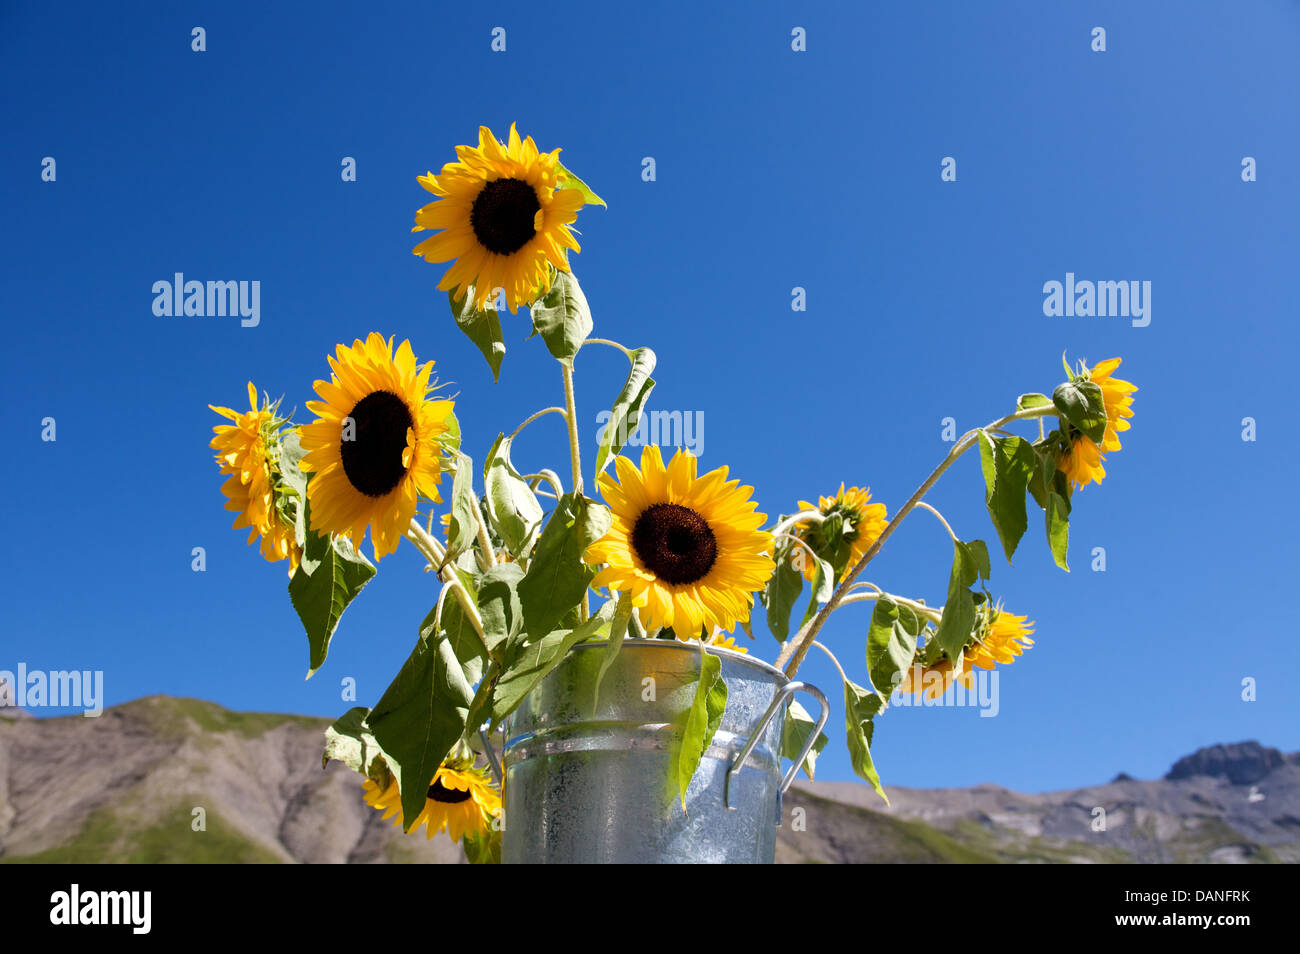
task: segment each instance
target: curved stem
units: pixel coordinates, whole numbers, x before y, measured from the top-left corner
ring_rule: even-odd
[[[812,645],[820,649],[831,659],[839,673],[843,682],[847,683],[850,681],[847,676],[844,669],[830,649],[823,644],[814,640]]]
[[[779,539],[788,539],[802,547],[812,557],[812,564],[815,568],[820,560],[816,554],[806,542],[796,536],[786,533],[781,533],[774,536]]]
[[[553,406],[544,409],[533,414],[526,419],[508,436],[507,440],[511,441],[529,424],[541,417],[551,413],[557,413],[567,417],[565,410],[562,408]]]
[[[406,532],[407,537],[433,565],[435,569],[442,563],[445,551],[435,538],[413,519]]]
[[[880,587],[873,583],[868,581],[864,581],[854,584],[854,587],[864,586],[872,588],[878,595],[883,594],[883,590]],[[855,595],[851,591],[849,595]]]
[[[954,542],[959,542],[959,539],[946,520],[938,510],[929,504],[923,501],[918,501],[916,505],[932,513],[942,524]]]
[[[787,518],[776,525],[771,532],[776,536],[790,529],[791,527],[804,522],[811,522],[819,524],[824,522],[825,516],[818,511],[804,511]]]
[[[479,500],[476,495],[471,489],[470,494],[476,518],[477,538],[488,569],[497,565],[495,550],[491,543]]]
[[[434,616],[434,629],[435,631],[441,626],[441,617],[447,593],[451,590],[450,584],[444,584],[440,591],[435,607]]]
[[[412,519],[406,531],[406,536],[426,558],[437,573],[438,578],[451,587],[486,650],[487,646],[482,623],[478,608],[451,567],[447,566],[437,569],[444,559],[445,551],[431,535],[427,534],[416,519]]]
[[[850,594],[841,601],[841,606],[864,601],[874,601],[886,597],[896,603],[906,607],[923,616],[938,623],[942,616],[942,609],[931,607],[919,602],[892,594],[887,594],[882,592],[872,593],[859,592]]]
[[[543,469],[537,473],[524,475],[523,479],[529,482],[531,489],[536,490],[538,483],[542,480],[546,480],[551,486],[554,491],[557,500],[564,495],[564,490],[559,476],[549,469]]]
[[[898,526],[956,460],[976,443],[981,430],[993,430],[1017,420],[1028,420],[1058,414],[1054,406],[1025,409],[1002,418],[981,429],[977,428],[967,432],[957,441],[943,460],[918,488],[892,519],[854,567],[847,572],[831,598],[819,611],[806,629],[784,647],[776,663],[778,669],[783,667],[786,675],[792,677],[805,657],[816,635],[829,616],[843,601],[856,578],[879,552],[885,542]]]
[[[609,346],[617,349],[623,352],[630,361],[634,360],[632,352],[627,348],[618,342],[608,339],[590,337],[583,342],[583,347],[587,344],[599,344]]]

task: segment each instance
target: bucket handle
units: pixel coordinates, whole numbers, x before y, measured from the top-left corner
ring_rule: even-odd
[[[787,683],[781,688],[727,772],[724,788],[724,801],[728,810],[735,810],[730,801],[732,777],[742,769],[747,758],[779,710],[798,691],[805,691],[816,699],[820,707],[820,714],[793,764],[782,779],[780,794],[784,796],[809,752],[815,744],[829,717],[829,707],[826,697],[817,687],[798,681]]]

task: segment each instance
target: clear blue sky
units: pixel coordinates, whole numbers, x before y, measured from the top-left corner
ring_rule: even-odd
[[[894,709],[879,720],[874,754],[886,786],[1002,785],[1034,792],[1106,780],[1120,770],[1151,778],[1197,746],[1248,738],[1300,750],[1300,712],[1288,643],[1296,635],[1295,380],[1300,5],[1283,3],[1038,3],[744,4],[742,15],[685,4],[497,4],[265,5],[5,4],[1,12],[0,301],[6,334],[0,486],[6,505],[0,668],[104,669],[109,704],[157,692],[204,697],[234,708],[341,714],[340,679],[356,677],[362,702],[374,703],[405,657],[435,596],[414,552],[399,551],[345,617],[326,667],[306,683],[307,643],[286,595],[284,567],[265,564],[230,525],[209,448],[214,404],[239,405],[248,379],[301,408],[334,345],[374,330],[406,338],[456,386],[467,451],[479,461],[497,433],[561,397],[559,373],[520,315],[506,321],[508,352],[500,385],[450,321],[436,268],[410,254],[412,213],[429,197],[416,184],[486,123],[503,136],[512,120],[592,184],[610,206],[581,213],[583,253],[574,259],[602,334],[659,352],[654,407],[705,413],[703,466],[731,465],[772,515],[848,480],[896,508],[944,453],[942,418],[967,428],[1000,416],[1022,391],[1049,390],[1060,380],[1060,357],[1125,357],[1121,375],[1139,383],[1133,423],[1103,485],[1077,494],[1069,575],[1053,567],[1035,516],[1014,569],[995,559],[993,591],[1037,622],[1036,646],[1000,676],[1000,715],[981,719],[975,709]],[[869,576],[893,591],[942,602],[951,552],[939,524],[919,512],[895,536]],[[261,323],[153,316],[151,286],[180,270],[189,278],[261,281]],[[1077,277],[1152,281],[1152,323],[1044,316],[1042,284]],[[931,497],[963,537],[994,541],[973,456],[949,473]],[[578,400],[590,462],[598,412],[614,398],[626,366],[615,352],[594,348],[578,366]],[[554,416],[531,427],[515,458],[528,467],[568,467],[561,422]],[[825,637],[864,683],[865,607],[835,617]],[[849,778],[838,701],[821,778]],[[830,666],[815,658],[804,675],[840,697]],[[358,181],[340,181],[341,157],[357,158]],[[958,181],[940,182],[942,157],[956,157]],[[807,312],[791,312],[791,287],[807,288]],[[1258,182],[1241,181],[1242,157],[1257,158]],[[191,572],[192,547],[207,548],[207,572]],[[1107,28],[1107,52],[1090,50],[1092,27]],[[1107,572],[1088,569],[1094,546],[1106,547]],[[490,51],[493,27],[506,27],[507,52]],[[191,51],[191,27],[205,27],[207,52]],[[792,27],[807,29],[807,52],[791,51]],[[1240,701],[1244,677],[1258,680],[1258,701]],[[45,416],[57,419],[57,442],[40,441]],[[657,182],[641,180],[644,156],[656,158]],[[1245,416],[1257,419],[1258,440],[1241,440]],[[56,182],[40,179],[45,156],[57,160]]]

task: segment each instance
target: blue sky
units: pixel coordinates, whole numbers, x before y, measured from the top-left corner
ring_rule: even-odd
[[[168,8],[6,4],[0,15],[3,149],[0,296],[7,341],[0,490],[8,504],[0,608],[0,668],[103,669],[109,704],[159,692],[208,698],[234,708],[339,715],[341,679],[355,677],[361,702],[374,703],[406,655],[435,596],[414,552],[398,552],[346,615],[325,668],[306,683],[307,643],[286,595],[284,567],[265,564],[230,525],[208,443],[215,404],[238,405],[248,379],[301,408],[334,345],[375,330],[408,338],[454,387],[471,457],[538,407],[562,402],[559,373],[520,315],[506,320],[507,355],[500,385],[448,316],[437,267],[412,256],[411,217],[427,197],[414,177],[440,168],[483,122],[503,135],[514,120],[609,200],[581,214],[583,252],[573,260],[602,335],[658,351],[654,408],[704,413],[703,468],[728,464],[773,516],[848,480],[895,509],[945,453],[943,418],[963,429],[1000,417],[1023,391],[1049,391],[1061,379],[1060,356],[1125,359],[1121,374],[1139,385],[1132,426],[1103,483],[1076,495],[1069,575],[1053,567],[1036,515],[1012,569],[998,556],[975,457],[962,459],[930,496],[961,536],[994,544],[993,592],[1037,622],[1036,645],[1000,676],[996,719],[969,708],[893,709],[878,720],[874,753],[885,785],[946,786],[993,782],[1033,792],[1103,781],[1120,771],[1151,778],[1197,746],[1248,738],[1300,750],[1300,703],[1288,673],[1296,569],[1294,375],[1300,5],[1253,4],[745,4],[743,15],[674,3],[626,9],[574,2],[559,15],[537,4],[317,6],[307,18],[286,7],[235,3]],[[942,603],[952,551],[939,524],[922,512],[905,523],[867,575],[887,590]],[[194,279],[261,281],[261,322],[154,316],[152,284],[179,271]],[[1152,322],[1044,316],[1042,284],[1070,272],[1080,279],[1151,281]],[[578,363],[578,401],[589,464],[598,425],[626,370],[616,352],[593,348]],[[868,610],[852,606],[834,617],[823,636],[862,683]],[[531,426],[514,456],[523,466],[568,469],[562,424],[555,416]],[[849,779],[838,701],[820,778]],[[814,657],[802,676],[841,697],[831,666]],[[357,182],[340,181],[342,157],[356,157]],[[957,159],[957,182],[939,181],[944,156]],[[191,572],[192,547],[207,549],[207,572]],[[1241,181],[1244,156],[1257,159],[1257,182]],[[192,27],[206,28],[206,52],[191,51]],[[791,311],[793,287],[806,288],[807,312]],[[1090,570],[1092,548],[1106,548],[1106,572]],[[506,28],[506,52],[489,49],[495,26]],[[1106,52],[1090,49],[1093,27],[1106,28]],[[57,441],[40,440],[44,417],[56,418]],[[807,51],[791,50],[793,27],[806,29]],[[56,159],[56,181],[41,181],[45,156]],[[1256,680],[1257,701],[1241,700],[1244,678]],[[1244,417],[1256,419],[1256,441],[1242,440]],[[758,652],[776,655],[760,624]]]

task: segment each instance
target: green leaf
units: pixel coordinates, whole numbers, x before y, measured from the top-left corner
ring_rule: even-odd
[[[517,589],[525,573],[518,564],[504,563],[492,567],[481,577],[477,601],[488,650],[494,652],[501,643],[515,638],[521,630],[523,621],[522,608]]]
[[[553,357],[570,366],[576,353],[593,329],[594,325],[588,304],[576,278],[569,272],[557,271],[551,287],[544,297],[531,306],[533,334],[540,334]]]
[[[1014,436],[997,438],[982,430],[979,437],[981,464],[986,486],[986,507],[1003,546],[1009,564],[1027,528],[1026,491],[1036,465],[1034,449],[1022,438]]]
[[[783,642],[788,638],[790,613],[802,590],[803,577],[800,571],[794,567],[791,557],[793,544],[783,549],[778,548],[776,556],[776,570],[769,579],[760,597],[767,611],[767,620],[769,628],[778,642]]]
[[[370,711],[364,707],[353,707],[325,730],[325,744],[322,759],[323,768],[330,760],[339,761],[353,771],[369,777],[377,777],[387,770],[387,763],[366,722]]]
[[[882,700],[886,700],[910,666],[916,653],[918,636],[924,627],[924,621],[912,610],[900,605],[885,595],[877,599],[868,631],[866,657],[871,683]]]
[[[835,574],[841,573],[846,569],[851,552],[852,545],[846,535],[854,528],[846,525],[845,514],[838,512],[831,512],[816,530],[825,545],[813,547],[820,554],[824,552]]]
[[[577,189],[583,196],[586,204],[596,204],[607,208],[606,202],[601,198],[581,179],[569,170],[557,160],[556,164],[559,175],[555,189]]]
[[[1028,393],[1020,395],[1017,401],[1017,410],[1026,410],[1034,408],[1050,406],[1053,403],[1051,399],[1040,393]]]
[[[474,694],[464,665],[450,639],[440,635],[427,638],[422,634],[415,648],[372,712],[369,722],[375,739],[388,758],[399,785],[404,830],[409,831],[425,805],[428,788],[443,761],[465,730],[467,716]]]
[[[987,547],[984,541],[978,539],[965,542],[965,545],[974,561],[978,575],[981,579],[988,580],[991,575],[991,565]]]
[[[449,410],[445,419],[446,430],[437,435],[436,441],[443,447],[447,457],[454,457],[455,452],[459,450],[461,442],[461,432],[459,420],[453,410]]]
[[[332,637],[346,608],[376,573],[376,568],[354,548],[347,537],[324,536],[308,531],[302,559],[288,585],[290,599],[304,626],[310,645],[309,678],[325,663]],[[301,504],[305,512],[308,508],[305,497]]]
[[[296,498],[293,503],[295,531],[295,541],[299,547],[304,547],[309,530],[307,520],[307,488],[309,476],[301,470],[301,461],[305,453],[301,446],[297,429],[293,428],[282,433],[280,439],[280,449],[278,465],[281,475],[280,485],[276,487],[276,507],[282,509],[287,497],[291,499]]]
[[[1070,505],[1068,501],[1054,490],[1048,490],[1047,495],[1047,504],[1045,511],[1046,534],[1055,563],[1062,569],[1069,572],[1067,559]]]
[[[727,687],[721,676],[721,659],[704,651],[704,644],[700,642],[700,670],[694,698],[688,713],[681,740],[673,760],[674,786],[679,793],[683,810],[685,807],[685,795],[701,760],[720,724],[727,700]]]
[[[543,529],[527,572],[517,588],[524,613],[525,631],[531,639],[550,633],[565,613],[580,602],[596,572],[595,568],[581,561],[588,546],[608,533],[612,518],[608,509],[583,496],[570,492],[562,497]]]
[[[1092,381],[1075,380],[1060,384],[1055,390],[1052,397],[1053,403],[1067,421],[1097,444],[1103,442],[1106,426],[1106,414],[1101,387]]]
[[[510,455],[512,440],[501,434],[489,452],[485,469],[485,494],[489,522],[511,554],[518,558],[526,555],[533,538],[540,528],[543,512],[540,502],[527,483],[511,462]]]
[[[487,361],[494,377],[494,382],[499,381],[499,372],[506,350],[498,313],[490,304],[483,310],[478,310],[475,305],[476,289],[470,284],[462,301],[457,302],[454,289],[448,293],[449,304],[455,321],[465,335],[476,345]]]
[[[958,660],[973,630],[976,620],[976,607],[970,589],[982,573],[979,558],[969,545],[956,540],[954,544],[954,557],[944,609],[934,639],[947,658],[955,664]],[[982,558],[987,565],[987,549]]]
[[[451,497],[450,518],[444,564],[452,561],[460,554],[468,551],[475,541],[478,527],[473,489],[473,467],[471,459],[458,451],[455,456],[456,468]]]
[[[632,364],[627,381],[613,404],[610,417],[604,427],[596,456],[595,473],[597,479],[613,457],[621,451],[630,435],[634,433],[648,397],[656,382],[650,377],[656,363],[656,355],[650,348],[640,348],[632,352]]]
[[[804,625],[816,614],[820,605],[828,601],[834,593],[833,578],[835,572],[828,561],[817,555],[816,560],[817,566],[811,590],[811,596],[800,626]],[[808,560],[809,556],[805,551],[804,556]]]
[[[576,628],[556,630],[542,638],[515,647],[514,655],[507,660],[494,689],[490,713],[494,727],[520,704],[532,689],[557,665],[572,646],[598,634],[602,628],[610,625],[615,605],[612,600],[606,602],[599,612]]]
[[[797,700],[792,700],[787,710],[782,733],[781,752],[782,757],[794,760],[799,754],[815,726],[816,722]],[[816,760],[829,741],[824,733],[819,733],[817,739],[802,763],[801,768],[810,780],[814,780],[815,766]]]
[[[1046,491],[1053,485],[1054,475],[1058,472],[1059,454],[1059,441],[1064,440],[1060,430],[1053,430],[1046,440],[1035,442],[1032,446],[1036,459],[1035,467],[1028,482],[1028,491],[1040,508],[1047,508]]]
[[[873,735],[873,718],[884,706],[881,697],[856,685],[850,681],[845,681],[845,699],[847,744],[855,773],[872,785],[873,789],[889,804],[870,753],[870,746]]]
[[[600,687],[608,670],[616,659],[621,649],[623,641],[626,635],[633,609],[629,592],[624,591],[619,594],[614,618],[612,622],[607,646],[595,682],[593,694],[593,712],[598,708]]]

